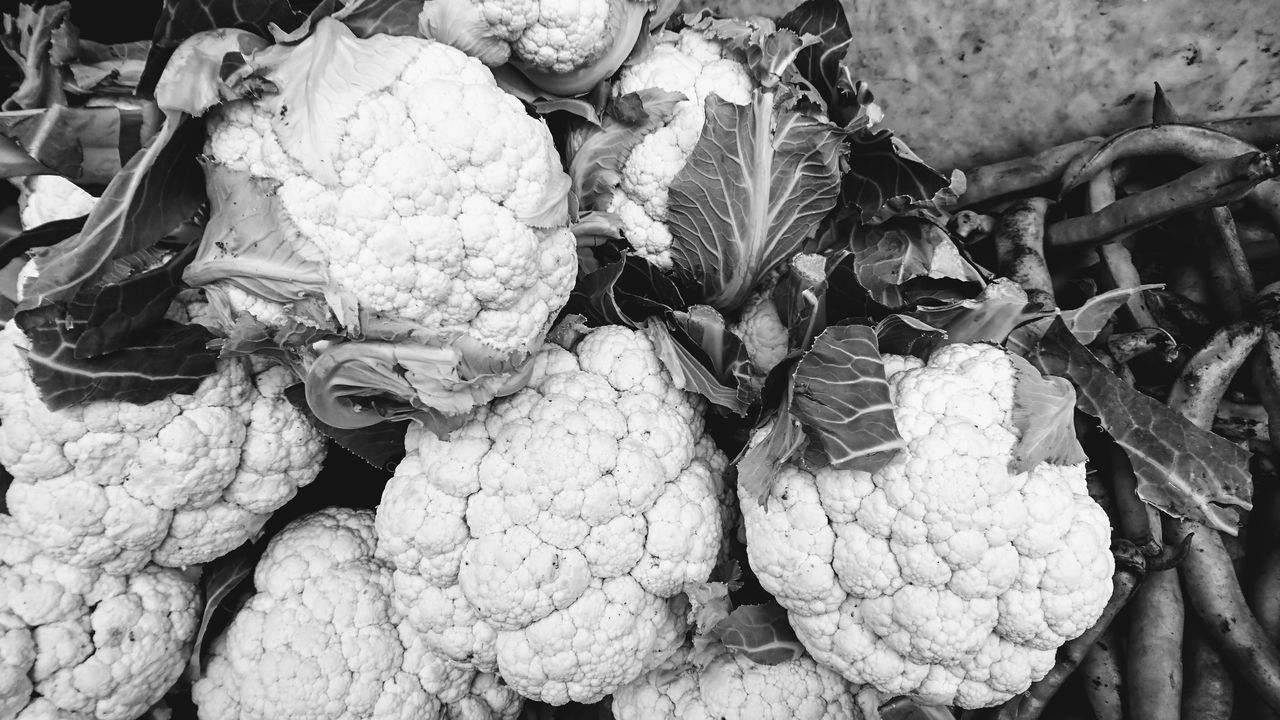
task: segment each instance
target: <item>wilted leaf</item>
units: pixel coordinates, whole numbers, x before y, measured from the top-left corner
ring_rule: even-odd
[[[713,632],[730,652],[743,655],[757,664],[775,665],[804,657],[805,650],[788,622],[786,611],[774,602],[765,604],[740,606],[715,627]]]
[[[814,448],[819,449],[834,468],[875,472],[885,465],[905,444],[897,428],[884,369],[873,328],[859,325],[829,327],[815,341],[812,348],[800,359],[793,380],[794,394],[790,410],[803,427]]]
[[[217,353],[206,348],[213,335],[204,327],[161,320],[143,332],[136,333],[127,347],[102,356],[87,359],[76,357],[76,346],[84,329],[83,318],[78,319],[57,305],[46,305],[15,314],[15,321],[31,341],[27,356],[33,379],[46,405],[53,410],[99,401],[112,400],[141,404],[155,401],[176,393],[193,393],[204,378],[216,370]]]
[[[1084,462],[1087,458],[1076,436],[1074,423],[1075,391],[1070,381],[1061,377],[1043,375],[1025,359],[1015,354],[1009,354],[1017,372],[1012,419],[1019,436],[1009,470],[1015,473],[1026,472],[1041,462],[1064,465]]]
[[[914,278],[946,279],[981,284],[985,280],[974,266],[962,256],[945,228],[929,220],[913,217],[899,217],[880,224],[864,227],[852,235],[850,247],[854,254],[854,271],[860,283],[877,303],[890,308],[898,308],[908,303],[900,287]]]
[[[1077,408],[1099,419],[1103,427],[1126,452],[1135,470],[1139,498],[1175,517],[1193,519],[1233,536],[1237,533],[1238,509],[1250,507],[1252,483],[1248,468],[1249,451],[1196,426],[1164,404],[1140,392],[1107,369],[1087,348],[1080,344],[1061,320],[1056,319],[1028,359],[1043,372],[1069,378],[1076,387]]]
[[[842,202],[858,206],[864,221],[875,217],[883,205],[891,199],[903,197],[911,201],[930,201],[940,191],[950,186],[951,180],[917,159],[906,157],[898,151],[891,132],[884,130],[873,134],[865,133],[851,137],[847,142],[849,150],[849,171],[845,174],[841,190]]]
[[[316,417],[307,404],[304,385],[300,382],[285,389],[285,396],[294,406],[302,411],[320,432],[351,453],[375,468],[386,471],[393,471],[405,455],[404,439],[408,426],[408,421],[386,421],[355,429],[338,428],[325,424]]]
[[[203,121],[176,122],[171,119],[147,148],[133,157],[122,171],[115,176],[93,208],[81,233],[73,239],[58,245],[35,258],[40,275],[29,286],[23,307],[28,308],[71,297],[82,287],[94,280],[111,261],[152,246],[166,234],[193,216],[205,200],[204,177],[195,159],[204,142]]]
[[[839,184],[838,156],[840,135],[828,121],[772,107],[770,93],[757,92],[751,105],[738,106],[711,95],[707,100],[702,134],[691,155],[670,186],[667,225],[673,236],[672,255],[676,272],[701,294],[693,299],[729,313],[743,304],[765,275],[793,256],[835,204]]]

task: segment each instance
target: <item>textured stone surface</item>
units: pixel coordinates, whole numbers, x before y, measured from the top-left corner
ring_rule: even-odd
[[[1159,81],[1184,117],[1203,120],[1280,112],[1280,0],[1072,0],[1029,2],[1018,0],[844,0],[854,23],[856,51],[852,56],[857,76],[867,80],[887,113],[886,121],[922,158],[941,169],[962,168],[1013,157],[1090,134],[1109,133],[1148,120],[1153,83]],[[713,8],[727,14],[781,14],[799,2],[750,0],[716,0]]]

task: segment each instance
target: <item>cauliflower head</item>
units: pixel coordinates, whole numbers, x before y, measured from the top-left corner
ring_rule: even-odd
[[[648,27],[661,25],[674,8],[676,3],[636,0],[430,0],[424,4],[419,23],[424,36],[450,44],[494,67],[510,62],[540,89],[559,95],[574,95],[586,92],[618,70]],[[657,13],[646,23],[646,15],[652,11]]]
[[[247,315],[275,328],[290,321],[335,329],[353,339],[412,342],[453,351],[460,382],[537,349],[548,326],[567,299],[576,275],[576,241],[568,226],[568,180],[545,122],[530,116],[517,98],[502,91],[485,65],[447,45],[420,38],[384,35],[359,40],[344,24],[327,17],[298,45],[274,45],[252,56],[276,92],[223,105],[212,113],[205,150],[212,214],[201,252],[183,276],[192,285],[206,285],[225,325]],[[170,63],[176,77],[184,64]]]
[[[615,692],[612,701],[612,711],[617,720],[665,720],[672,717],[687,720],[848,720],[855,717],[854,688],[839,674],[806,656],[773,665],[758,664],[745,656],[720,649],[704,664],[685,661],[655,670]]]
[[[665,224],[669,187],[690,157],[703,129],[706,99],[713,94],[730,103],[744,105],[749,103],[755,86],[747,67],[720,42],[695,29],[686,29],[678,33],[668,33],[660,37],[637,62],[624,67],[612,87],[613,98],[652,88],[683,94],[685,99],[676,104],[668,121],[653,128],[631,149],[621,164],[621,178],[605,209],[618,215],[627,240],[641,257],[664,269],[672,268],[672,236]]]
[[[149,565],[129,574],[118,575],[66,565],[48,556],[9,515],[0,515],[0,720],[58,718],[81,720],[132,720],[158,701],[182,673],[198,623],[198,593],[193,583],[176,570]]]
[[[412,427],[406,440],[407,455],[386,488],[377,515],[378,553],[394,567],[395,600],[410,621],[440,653],[483,669],[495,668],[522,695],[554,704],[597,701],[663,661],[680,645],[685,628],[682,587],[706,580],[718,558],[723,534],[720,501],[726,460],[703,431],[702,406],[693,396],[675,388],[647,335],[614,325],[591,331],[571,352],[552,345],[536,356],[532,379],[523,390],[495,402],[445,439]]]
[[[297,381],[286,369],[242,358],[220,359],[217,372],[204,379],[193,395],[176,394],[148,404],[102,401],[55,411],[44,406],[24,354],[28,338],[12,323],[0,331],[0,462],[15,478],[5,497],[15,522],[53,557],[75,566],[100,568],[113,573],[133,572],[150,562],[175,568],[210,561],[250,539],[273,513],[320,473],[325,441],[304,415],[283,396],[285,388]],[[204,311],[204,304],[181,297],[170,309],[170,318],[184,321]]]
[[[515,720],[523,700],[493,675],[479,672],[428,650],[421,636],[404,622],[391,600],[391,569],[375,558],[374,514],[370,511],[331,507],[295,520],[271,540],[254,573],[255,593],[213,645],[203,676],[193,685],[193,698],[203,720],[285,719],[370,720]]]
[[[789,611],[790,623],[812,656],[853,682],[871,685],[884,693],[913,695],[926,702],[974,708],[996,705],[1025,689],[1054,665],[1056,648],[1091,627],[1111,595],[1114,561],[1109,550],[1110,526],[1104,511],[1087,494],[1084,465],[1039,464],[1022,474],[1008,471],[1017,436],[1012,417],[1017,370],[1004,350],[984,344],[953,344],[939,349],[926,364],[914,358],[886,356],[885,363],[897,424],[907,446],[876,474],[827,468],[812,472],[790,464],[781,468],[764,506],[740,492],[750,564],[765,588]]]

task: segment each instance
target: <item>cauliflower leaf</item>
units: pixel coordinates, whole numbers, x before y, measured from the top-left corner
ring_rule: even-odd
[[[786,611],[775,602],[765,604],[740,606],[731,612],[729,616],[716,625],[712,632],[730,652],[743,655],[755,663],[767,665],[776,665],[805,657],[805,649],[788,623]]]
[[[898,430],[888,385],[874,329],[866,326],[848,325],[828,328],[815,341],[813,346],[800,360],[793,377],[794,391],[792,410],[818,454],[811,453],[806,457],[823,459],[837,469],[851,469],[874,472],[884,466],[905,444]]]
[[[204,123],[175,116],[168,119],[160,132],[143,151],[137,153],[113,179],[90,212],[83,229],[78,235],[36,256],[35,260],[39,273],[24,289],[25,297],[20,307],[26,309],[71,298],[77,291],[100,277],[112,261],[152,246],[167,233],[191,218],[205,201],[203,178],[195,159],[204,137]]]
[[[1200,428],[1164,404],[1144,394],[1111,372],[1082,345],[1061,320],[1055,320],[1028,358],[1043,372],[1068,378],[1076,387],[1076,407],[1099,420],[1102,426],[1125,451],[1134,467],[1139,498],[1172,516],[1191,519],[1231,535],[1236,535],[1239,510],[1251,507],[1252,482],[1248,470],[1248,450]]]
[[[974,265],[964,258],[946,230],[931,220],[917,217],[896,217],[883,223],[862,228],[852,234],[850,244],[854,254],[854,270],[858,280],[876,302],[891,308],[903,307],[908,301],[902,286],[915,278],[945,279],[981,284],[985,281]]]
[[[670,187],[667,223],[673,237],[671,252],[677,272],[703,291],[700,300],[725,312],[741,306],[763,277],[794,254],[834,206],[838,192],[840,135],[830,122],[795,111],[774,107],[774,93],[757,91],[749,105],[739,106],[712,95],[706,102],[706,123],[691,156]]]
[[[156,401],[174,393],[193,393],[204,378],[216,370],[217,353],[206,348],[213,335],[205,327],[160,320],[143,332],[136,333],[126,347],[110,353],[86,359],[77,356],[77,345],[85,330],[82,318],[76,318],[78,305],[72,305],[70,313],[55,304],[17,313],[14,320],[32,342],[27,354],[33,378],[47,407],[56,410],[102,400],[117,400],[140,404]]]

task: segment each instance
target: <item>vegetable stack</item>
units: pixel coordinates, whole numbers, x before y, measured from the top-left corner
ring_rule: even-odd
[[[1152,124],[987,167],[941,174],[894,136],[867,83],[849,72],[855,34],[836,0],[810,0],[778,20],[675,13],[673,3],[431,0],[167,0],[150,41],[108,45],[81,38],[68,2],[25,5],[5,19],[5,47],[18,62],[0,121],[9,204],[0,236],[0,717],[294,719],[1000,718],[1075,717],[1087,705],[1099,719],[1280,715],[1280,624],[1273,427],[1280,427],[1280,244],[1280,123],[1268,118],[1185,124],[1158,92]]]

